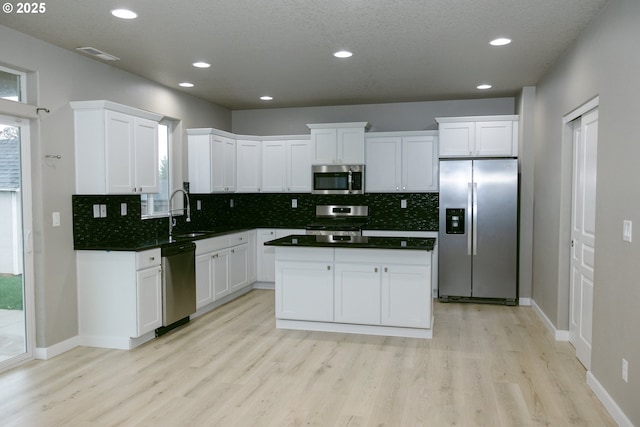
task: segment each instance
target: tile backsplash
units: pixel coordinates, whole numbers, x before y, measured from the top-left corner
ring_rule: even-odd
[[[184,217],[178,217],[177,230],[209,230],[218,227],[280,227],[301,228],[315,219],[315,205],[324,204],[369,205],[369,227],[379,229],[400,229],[430,231],[438,231],[438,193],[426,193],[384,194],[374,193],[359,195],[337,196],[287,193],[279,194],[237,194],[190,194],[192,220],[190,224],[184,222]],[[74,244],[77,248],[121,240],[137,242],[164,236],[168,233],[168,217],[141,220],[140,197],[135,195],[73,195],[73,215]],[[106,204],[108,215],[104,218],[93,218],[93,204]],[[121,216],[121,203],[127,203],[127,215]],[[406,200],[406,208],[401,208],[401,200]],[[292,208],[292,202],[295,198],[298,208]],[[201,209],[196,209],[199,202]]]

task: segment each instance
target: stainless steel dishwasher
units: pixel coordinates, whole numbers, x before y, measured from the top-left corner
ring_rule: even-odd
[[[186,242],[181,244],[172,245],[161,249],[162,267],[163,326],[155,330],[157,337],[189,321],[189,316],[196,311],[195,257],[195,242]]]

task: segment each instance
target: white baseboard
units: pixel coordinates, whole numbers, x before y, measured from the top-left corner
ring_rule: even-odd
[[[52,358],[63,353],[81,345],[81,341],[80,336],[76,336],[49,347],[43,348],[36,347],[34,351],[34,358],[41,360],[47,360]]]
[[[617,404],[614,399],[610,396],[606,390],[599,382],[592,373],[591,371],[587,371],[586,378],[587,383],[594,393],[602,403],[619,427],[634,427],[633,424]]]
[[[569,330],[558,330],[546,315],[535,302],[535,300],[531,299],[531,306],[536,312],[539,316],[547,328],[551,333],[556,341],[569,341]]]
[[[275,290],[275,283],[273,282],[262,282],[258,281],[253,283],[253,289]]]

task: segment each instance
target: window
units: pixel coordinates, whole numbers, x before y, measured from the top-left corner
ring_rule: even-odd
[[[26,102],[25,89],[25,83],[26,77],[25,73],[20,72],[3,67],[0,66],[0,98],[20,102]]]
[[[171,122],[165,121],[158,124],[158,160],[159,182],[159,193],[141,195],[142,218],[148,218],[164,216],[168,216],[168,201],[171,181],[170,156]]]

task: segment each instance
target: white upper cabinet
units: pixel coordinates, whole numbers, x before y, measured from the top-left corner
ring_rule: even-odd
[[[443,158],[454,157],[518,157],[518,115],[492,116],[436,118],[439,125],[439,157]]]
[[[368,134],[366,141],[366,192],[426,192],[438,190],[438,166],[437,147],[438,139],[435,131],[427,131],[423,132],[391,132]]]
[[[367,122],[355,122],[351,123],[341,123],[309,124],[307,125],[311,132],[311,142],[312,164],[364,164],[365,158],[364,144],[365,138],[365,131],[369,126]]]
[[[187,130],[188,142],[188,157],[190,192],[195,193],[219,193],[236,192],[236,142],[232,135],[222,131],[208,128]]]
[[[248,140],[238,139],[236,142],[236,192],[256,193],[261,191],[262,175],[262,145],[260,140]]]
[[[106,101],[71,102],[74,113],[76,176],[76,194],[127,194],[158,193],[158,124],[162,117],[160,115]]]
[[[302,139],[293,139],[291,140],[263,140],[262,145],[262,192],[286,192],[311,193],[311,157],[310,141]]]

